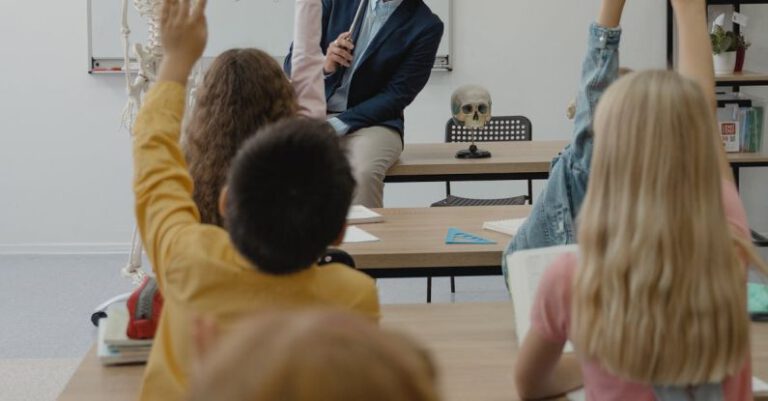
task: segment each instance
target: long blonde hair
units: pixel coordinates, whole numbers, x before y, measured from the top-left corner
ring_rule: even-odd
[[[650,71],[632,74],[617,81],[603,96],[596,113],[594,147],[589,186],[579,219],[578,239],[581,253],[573,291],[573,339],[577,349],[612,373],[629,380],[660,385],[687,385],[720,381],[741,369],[749,351],[749,325],[746,302],[747,271],[744,257],[765,270],[765,265],[749,242],[733,231],[725,216],[722,194],[723,177],[718,162],[722,144],[716,131],[713,111],[696,83],[674,72]]]
[[[267,313],[246,321],[212,348],[209,356],[205,357],[190,383],[189,401],[217,400],[222,401],[360,401],[439,401],[436,369],[428,352],[412,340],[400,334],[379,328],[376,324],[349,312],[322,310],[310,310],[290,312],[284,310]]]

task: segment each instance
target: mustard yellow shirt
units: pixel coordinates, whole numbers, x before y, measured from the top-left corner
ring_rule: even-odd
[[[179,142],[181,123],[185,105],[185,88],[177,83],[163,82],[154,86],[147,95],[135,125],[134,153],[136,215],[146,251],[157,277],[165,302],[153,348],[148,362],[140,397],[142,401],[172,401],[182,399],[186,390],[192,343],[190,338],[193,319],[198,316],[214,317],[225,331],[238,317],[266,308],[296,308],[311,305],[335,306],[355,310],[374,319],[379,319],[378,296],[374,281],[359,271],[340,265],[316,266],[289,276],[275,276],[260,272],[235,250],[226,231],[218,227],[201,224],[198,210],[192,198],[193,181],[187,169]]]

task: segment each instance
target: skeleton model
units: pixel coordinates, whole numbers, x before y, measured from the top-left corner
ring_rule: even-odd
[[[451,106],[454,122],[458,125],[472,132],[472,140],[469,149],[465,149],[458,152],[456,157],[463,159],[470,159],[491,158],[491,153],[487,151],[478,149],[475,143],[477,132],[485,127],[487,123],[491,120],[492,110],[492,101],[490,93],[484,88],[476,85],[468,85],[458,88],[453,94],[451,100]]]
[[[149,37],[147,43],[142,45],[138,43],[133,46],[133,50],[136,57],[138,69],[136,76],[132,79],[130,67],[131,56],[130,29],[128,21],[128,6],[129,0],[122,0],[122,35],[124,55],[124,68],[126,80],[126,88],[128,96],[128,102],[123,111],[123,125],[132,129],[136,115],[141,106],[143,96],[149,87],[156,79],[157,70],[163,54],[159,39],[159,18],[163,0],[133,0],[133,5],[142,17],[148,21]],[[131,252],[127,266],[122,270],[122,274],[133,279],[135,283],[141,282],[145,275],[141,268],[142,245],[138,230],[134,229]]]

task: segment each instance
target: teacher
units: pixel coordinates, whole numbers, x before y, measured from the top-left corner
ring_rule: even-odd
[[[375,208],[383,207],[383,191],[386,172],[398,159],[403,150],[404,110],[416,98],[429,79],[443,32],[443,23],[422,0],[323,0],[322,32],[321,47],[325,56],[325,88],[328,112],[328,121],[343,139],[358,185],[353,203]],[[285,70],[290,76],[292,54],[285,60]]]

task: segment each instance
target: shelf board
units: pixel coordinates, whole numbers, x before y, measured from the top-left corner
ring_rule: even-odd
[[[732,85],[737,86],[758,86],[763,85],[768,86],[768,73],[762,73],[747,71],[739,73],[723,74],[716,74],[715,80],[719,86],[728,86]]]

